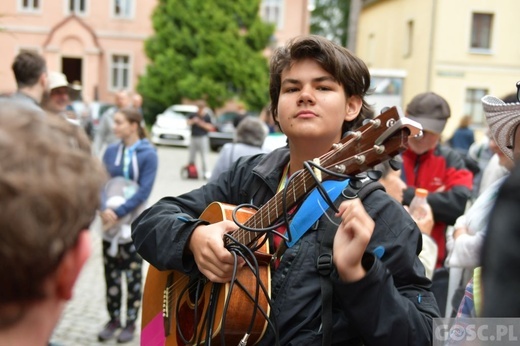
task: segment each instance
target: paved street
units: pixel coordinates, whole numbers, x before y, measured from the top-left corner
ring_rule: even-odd
[[[100,344],[97,339],[97,334],[108,320],[108,316],[105,306],[105,288],[101,249],[101,241],[99,228],[99,222],[95,222],[92,227],[93,243],[93,254],[87,262],[75,287],[74,297],[67,305],[62,318],[56,329],[51,341],[59,346],[108,345],[118,345],[115,339]],[[174,195],[189,191],[203,184],[204,180],[181,180],[180,175],[180,169],[187,161],[188,153],[186,148],[162,147],[158,148],[159,162],[159,169],[156,182],[148,203],[153,204],[163,196]],[[211,168],[219,155],[215,153],[211,153],[207,163]],[[135,335],[134,341],[126,345],[139,345],[139,334]],[[147,266],[145,264],[144,273],[146,273]]]

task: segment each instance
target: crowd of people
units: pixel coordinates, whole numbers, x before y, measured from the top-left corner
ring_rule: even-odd
[[[142,259],[136,252],[130,236],[130,223],[144,208],[153,187],[157,171],[157,152],[148,141],[141,107],[142,99],[139,95],[121,91],[116,94],[116,104],[104,113],[93,143],[87,134],[78,116],[69,105],[80,96],[81,86],[69,82],[63,72],[47,71],[46,60],[35,52],[21,52],[15,58],[12,68],[17,85],[17,91],[1,98],[0,117],[2,122],[1,131],[9,134],[0,150],[6,153],[11,146],[19,146],[27,151],[13,152],[22,163],[40,154],[33,167],[5,160],[7,166],[14,165],[12,171],[5,170],[6,180],[11,175],[20,174],[20,182],[6,182],[2,199],[12,195],[20,199],[42,193],[38,200],[46,198],[69,202],[74,193],[78,197],[66,207],[60,204],[44,203],[46,215],[35,213],[29,224],[14,220],[10,227],[16,230],[16,223],[29,236],[34,236],[32,227],[42,219],[40,228],[50,225],[41,233],[50,233],[26,241],[38,241],[50,249],[26,249],[50,255],[48,259],[34,258],[44,264],[37,288],[32,292],[21,293],[17,298],[14,290],[5,296],[5,306],[0,307],[5,335],[15,341],[13,332],[27,324],[32,315],[33,300],[36,312],[41,313],[56,307],[53,319],[41,324],[42,331],[36,337],[50,338],[51,322],[55,323],[65,301],[71,298],[72,285],[90,250],[82,243],[71,241],[60,243],[59,236],[67,236],[63,239],[90,239],[79,235],[86,234],[95,215],[100,217],[102,225],[102,243],[105,272],[107,310],[110,320],[97,337],[102,341],[112,338],[119,329],[118,342],[130,342],[134,337],[142,293]],[[67,282],[67,292],[60,292],[47,301],[48,285],[54,283],[53,270],[61,271],[60,263],[68,269],[69,264],[61,257],[70,252],[73,257],[78,252],[82,257],[77,259],[76,270],[56,278]],[[21,253],[23,244],[9,244],[18,239],[7,236],[1,242]],[[32,258],[22,259],[2,251],[2,262],[8,263],[17,259],[23,260],[29,265]],[[28,178],[48,185],[48,190],[28,191],[28,187],[34,188]],[[126,324],[122,325],[121,310],[123,292],[126,292]],[[25,282],[14,282],[11,288],[24,289]],[[48,149],[51,144],[64,147],[61,151]],[[65,222],[68,218],[77,218],[79,225]],[[54,211],[46,210],[55,205],[62,209]],[[34,178],[39,171],[44,181]],[[21,208],[30,212],[39,208]],[[49,136],[45,141],[39,137],[45,134]],[[80,166],[75,162],[81,159],[85,161]],[[61,144],[67,137],[71,143]],[[29,121],[34,121],[34,127],[27,125]],[[12,120],[19,114],[19,121]]]
[[[515,290],[520,280],[515,273],[518,262],[518,183],[520,148],[520,104],[518,98],[486,96],[481,102],[489,129],[483,145],[470,130],[470,118],[465,117],[453,136],[444,144],[441,139],[451,113],[448,100],[433,91],[419,93],[405,106],[405,116],[421,126],[421,135],[409,138],[405,151],[373,168],[380,172],[379,185],[374,185],[370,174],[322,182],[317,175],[316,160],[372,118],[371,106],[365,98],[370,88],[370,73],[364,62],[347,49],[319,35],[299,36],[274,50],[270,65],[268,122],[244,115],[237,119],[235,141],[224,146],[212,174],[206,163],[209,131],[215,130],[203,100],[197,102],[198,110],[186,120],[192,129],[188,160],[191,164],[200,152],[205,182],[198,188],[178,196],[166,196],[151,206],[147,204],[158,173],[157,149],[148,141],[142,110],[142,96],[122,90],[115,94],[115,105],[104,113],[93,139],[89,138],[68,106],[81,92],[80,86],[68,82],[64,73],[48,71],[44,57],[32,52],[20,52],[11,66],[19,89],[0,99],[0,152],[4,158],[0,170],[3,231],[0,236],[0,271],[7,282],[0,291],[0,344],[47,344],[91,249],[89,228],[96,215],[101,219],[107,312],[110,318],[97,336],[100,342],[115,338],[121,343],[132,341],[139,326],[135,324],[142,309],[143,259],[159,270],[175,271],[190,278],[185,292],[198,308],[198,285],[235,283],[238,272],[258,276],[260,266],[268,267],[268,307],[258,312],[265,320],[265,329],[255,337],[258,345],[431,345],[434,317],[519,317],[520,305]],[[202,216],[216,201],[237,206],[232,218],[209,222]],[[288,137],[286,146],[267,152],[261,148],[268,132],[276,126]],[[252,225],[234,218],[247,205],[258,209],[259,216],[267,209],[267,221]],[[421,216],[411,212],[409,207],[418,190],[428,191]],[[212,332],[191,332],[191,343],[211,343]],[[237,229],[256,232],[249,244],[241,244],[235,236]],[[314,178],[310,187],[296,196],[297,183],[306,175]],[[266,247],[270,259],[257,264],[251,251]],[[183,333],[182,320],[173,333]]]

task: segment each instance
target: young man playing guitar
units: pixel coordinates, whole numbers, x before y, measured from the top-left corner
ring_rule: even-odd
[[[346,49],[318,36],[302,36],[275,51],[271,59],[270,76],[271,113],[288,139],[288,145],[273,152],[240,159],[215,181],[181,196],[164,198],[143,213],[133,224],[133,238],[138,252],[158,270],[173,270],[188,277],[184,281],[174,276],[170,288],[175,289],[183,282],[180,292],[172,298],[166,293],[165,303],[174,306],[166,315],[174,315],[173,327],[160,325],[154,317],[145,317],[146,299],[143,303],[143,334],[146,338],[153,329],[167,329],[165,344],[202,344],[215,330],[214,315],[203,307],[218,291],[204,296],[196,287],[201,283],[235,283],[235,269],[239,276],[243,271],[255,275],[259,270],[250,270],[251,257],[236,259],[237,245],[227,238],[240,227],[230,219],[217,222],[199,216],[214,201],[238,205],[246,203],[261,207],[256,216],[281,197],[291,200],[295,188],[282,195],[277,192],[308,166],[308,162],[324,156],[348,132],[360,128],[370,110],[364,96],[370,85],[370,74],[365,64]],[[432,338],[432,318],[438,317],[438,307],[429,288],[431,284],[417,255],[421,250],[421,233],[406,211],[382,190],[375,190],[362,200],[343,198],[344,192],[333,198],[337,211],[323,203],[317,203],[306,209],[307,215],[321,209],[317,220],[304,228],[295,226],[295,219],[304,208],[295,196],[294,203],[279,203],[259,220],[246,225],[252,228],[264,228],[284,219],[279,209],[298,209],[286,235],[290,233],[285,252],[270,264],[271,271],[262,284],[270,288],[270,304],[256,315],[268,314],[269,322],[253,342],[262,345],[359,345],[430,345]],[[248,308],[245,302],[239,308],[227,310],[217,303],[212,310],[223,310],[221,336],[214,339],[215,343],[228,343],[232,328],[229,315]],[[321,252],[323,235],[332,232],[330,262]],[[277,251],[280,238],[269,233],[269,254]],[[194,310],[186,316],[180,316],[188,305]],[[256,303],[258,299],[253,292],[248,300]],[[182,298],[184,286],[189,291],[188,298]],[[360,136],[359,145],[371,140]],[[196,328],[199,323],[206,326],[204,332]],[[329,293],[325,293],[326,282],[331,283]],[[248,330],[240,344],[246,344]],[[236,283],[232,290],[241,290]]]

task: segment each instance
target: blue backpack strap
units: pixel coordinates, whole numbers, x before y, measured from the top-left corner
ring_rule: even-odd
[[[330,277],[333,268],[332,255],[332,248],[335,235],[336,229],[328,227],[327,231],[319,232],[317,238],[319,243],[318,250],[319,251],[316,264],[318,272],[321,276],[322,312],[321,316],[322,320],[322,331],[323,335],[322,342],[323,346],[331,345],[332,341],[332,309],[333,287]],[[384,188],[379,182],[368,179],[358,185],[361,186],[354,186],[357,184],[350,184],[342,191],[342,196],[346,199],[360,198],[361,201],[374,191],[379,189],[384,190]]]

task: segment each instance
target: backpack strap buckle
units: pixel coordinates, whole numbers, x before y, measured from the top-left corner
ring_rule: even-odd
[[[324,276],[328,276],[331,272],[333,267],[332,257],[332,253],[324,253],[326,254],[321,254],[317,259],[317,269],[320,275]]]

